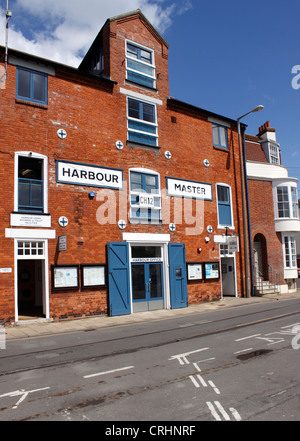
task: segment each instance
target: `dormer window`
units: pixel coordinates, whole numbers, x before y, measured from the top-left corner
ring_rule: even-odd
[[[154,52],[147,48],[132,43],[127,41],[126,44],[126,57],[127,79],[128,80],[146,87],[155,88],[156,84],[155,77]]]
[[[270,144],[269,147],[269,161],[271,164],[280,165],[280,159],[279,152],[279,148],[273,144]]]

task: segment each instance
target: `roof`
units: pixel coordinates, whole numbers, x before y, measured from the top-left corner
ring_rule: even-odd
[[[117,21],[127,20],[129,17],[139,16],[140,18],[148,28],[153,35],[163,44],[169,49],[169,45],[166,41],[154,27],[141,11],[140,9],[136,9],[136,10],[115,16],[107,19],[103,26],[94,40],[88,51],[84,57],[78,68],[79,70],[84,69],[89,60],[90,56],[93,56],[93,52],[97,47],[101,45],[101,41],[102,33],[103,29],[110,23]]]

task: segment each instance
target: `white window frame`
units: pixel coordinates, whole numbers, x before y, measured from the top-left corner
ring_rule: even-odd
[[[43,178],[43,213],[48,213],[48,157],[44,155],[30,151],[20,151],[15,153],[15,159],[14,182],[14,211],[19,212],[18,202],[19,196],[18,198],[19,192],[19,186],[18,171],[19,157],[27,157],[39,159],[43,159],[43,168],[42,172]],[[36,212],[31,214],[37,214]]]
[[[141,97],[135,97],[134,95],[132,95],[127,96],[127,104],[126,102],[127,108],[126,110],[127,114],[127,137],[129,142],[135,143],[138,141],[130,140],[129,137],[129,131],[137,133],[141,133],[141,134],[150,136],[154,138],[155,138],[156,142],[155,144],[150,144],[141,142],[141,144],[144,144],[154,148],[158,146],[158,133],[157,112],[157,108],[156,103],[150,100],[144,99],[139,98]],[[133,100],[142,103],[153,106],[154,110],[154,118],[155,122],[154,123],[146,121],[142,119],[131,117],[129,115],[129,100]],[[141,122],[150,126],[153,126],[155,129],[155,134],[149,133],[141,130],[130,128],[129,127],[129,120],[134,121]]]
[[[272,164],[276,165],[280,165],[280,160],[279,147],[271,143],[269,145],[269,162]],[[275,152],[276,149],[276,154]]]
[[[287,269],[296,269],[297,267],[297,255],[296,240],[294,235],[283,235],[282,243],[284,260],[284,267]],[[288,255],[290,263],[288,267],[287,263],[287,255]],[[286,245],[288,245],[288,250],[286,246]]]
[[[129,168],[129,192],[130,210],[130,214],[129,218],[131,223],[155,224],[160,224],[162,220],[162,200],[161,189],[160,174],[157,172],[150,169],[138,168]],[[132,215],[132,208],[136,208],[136,205],[131,204],[131,195],[137,195],[141,193],[140,191],[131,191],[131,172],[138,173],[152,175],[157,177],[158,187],[158,193],[154,195],[161,201],[159,207],[151,208],[154,210],[159,212],[159,219],[153,219],[139,218]]]
[[[149,78],[153,80],[153,84],[152,88],[156,89],[156,74],[155,57],[154,50],[130,40],[126,39],[125,40],[125,46],[126,68],[126,79],[128,79],[127,76],[128,70],[140,75],[142,75]],[[151,64],[135,58],[136,57],[129,56],[131,55],[127,53],[127,45],[130,44],[142,50],[144,50],[151,53]],[[128,59],[131,59],[141,64],[142,65],[144,65],[153,69],[153,75],[150,75],[134,69],[132,67],[128,67]],[[145,85],[144,85],[137,82],[140,86],[145,87],[150,87]],[[132,80],[127,80],[130,81]]]
[[[298,202],[298,198],[297,187],[296,185],[292,185],[288,183],[281,182],[281,183],[275,186],[274,189],[275,212],[275,219],[278,220],[295,219],[299,219]],[[279,217],[278,191],[278,188],[283,188],[283,187],[287,188],[288,197],[289,211],[289,216],[281,217]],[[292,194],[292,189],[296,193],[296,197],[295,201],[293,201]]]

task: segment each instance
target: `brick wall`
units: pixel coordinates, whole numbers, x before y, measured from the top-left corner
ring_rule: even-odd
[[[51,265],[106,263],[106,245],[108,241],[122,241],[122,231],[118,227],[120,197],[127,201],[127,215],[129,211],[128,194],[128,169],[135,167],[150,169],[160,174],[163,208],[170,206],[170,217],[165,209],[166,217],[161,225],[134,225],[127,222],[126,232],[139,233],[170,234],[172,242],[181,242],[186,244],[186,258],[188,262],[207,261],[219,261],[219,247],[213,240],[214,234],[224,234],[225,230],[217,228],[216,183],[225,183],[231,186],[235,232],[243,243],[241,206],[238,202],[241,197],[237,130],[235,126],[228,130],[229,150],[213,148],[211,124],[205,111],[194,110],[169,100],[167,60],[167,49],[140,20],[113,22],[109,30],[111,77],[115,84],[55,65],[56,75],[48,77],[48,107],[27,105],[15,99],[16,67],[9,64],[6,89],[2,91],[2,104],[0,169],[3,200],[0,211],[2,231],[10,225],[10,214],[14,209],[14,151],[31,151],[48,156],[48,209],[52,219],[51,228],[56,230],[56,237],[67,234],[67,251],[57,252],[57,239],[49,239],[50,316],[54,319],[102,314],[108,311],[108,289],[67,290],[60,292],[51,290]],[[125,69],[124,65],[125,37],[154,49],[155,53],[156,71],[160,75],[157,81],[158,95],[148,91],[142,93],[163,100],[163,105],[157,105],[159,146],[157,150],[126,145],[127,136],[126,95],[120,93],[120,87],[141,93],[135,86],[125,83]],[[56,183],[56,163],[58,159],[115,168],[123,169],[125,184],[124,191],[111,190],[110,195],[116,202],[116,223],[100,225],[96,218],[103,205],[101,189]],[[212,184],[213,200],[203,202],[199,209],[195,200],[191,202],[192,217],[196,217],[200,228],[193,234],[187,235],[187,228],[195,228],[196,220],[192,224],[184,219],[182,224],[178,220],[182,199],[166,196],[166,176]],[[3,237],[0,253],[1,267],[12,267],[12,273],[0,275],[1,297],[0,302],[0,319],[14,316],[14,255],[13,240]],[[189,303],[214,300],[221,297],[221,280],[209,282],[188,283]],[[244,275],[243,264],[243,250],[239,251],[236,256],[238,294],[243,295],[242,284]],[[63,228],[58,225],[58,218],[63,215],[69,219],[69,225]],[[56,135],[59,128],[67,130],[67,138],[62,140]],[[124,150],[117,150],[115,144],[118,139],[124,143]],[[168,225],[175,221],[177,231],[170,233]],[[169,149],[173,157],[168,161],[163,153]],[[88,195],[91,190],[96,191],[97,195],[92,201]],[[214,232],[209,235],[206,230],[207,225],[212,225]],[[210,167],[204,167],[203,160],[208,158]],[[205,243],[205,236],[210,236],[210,243]],[[197,247],[202,247],[202,254],[198,254]],[[109,32],[105,28],[104,34],[106,39]],[[113,207],[105,199],[108,209]]]

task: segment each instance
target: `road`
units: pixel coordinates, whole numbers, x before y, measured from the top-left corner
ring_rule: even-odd
[[[189,424],[201,421],[296,421],[300,419],[299,398],[300,394],[299,351],[300,335],[300,299],[295,298],[276,302],[254,304],[205,312],[162,321],[148,322],[68,334],[9,341],[5,350],[0,350],[0,421],[32,420],[37,421],[75,421],[136,422],[147,421]],[[112,431],[119,429],[114,423]]]

